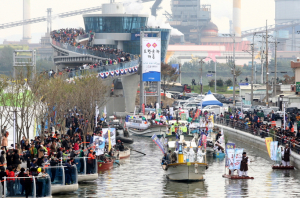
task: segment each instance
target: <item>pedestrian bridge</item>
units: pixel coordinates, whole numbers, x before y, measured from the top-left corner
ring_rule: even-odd
[[[54,57],[53,55],[54,62],[58,69],[62,69],[68,67],[70,68],[70,72],[67,73],[67,77],[70,81],[74,78],[93,73],[97,74],[99,78],[103,79],[106,85],[111,86],[114,82],[115,79],[121,79],[123,90],[118,90],[118,92],[122,92],[122,97],[114,97],[108,100],[107,109],[108,116],[115,112],[134,112],[136,94],[139,82],[139,75],[137,75],[139,67],[140,61],[138,56],[130,54],[128,54],[130,61],[120,62],[116,64],[111,64],[99,66],[95,68],[81,69],[78,68],[84,64],[100,63],[98,62],[103,61],[117,59],[117,55],[104,52],[78,48],[67,44],[62,43],[52,40],[51,44],[54,50]]]

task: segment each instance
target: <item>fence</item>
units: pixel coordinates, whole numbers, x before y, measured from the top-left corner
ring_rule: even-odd
[[[51,185],[50,178],[49,176],[43,177],[36,177],[32,176],[34,177],[4,177],[4,181],[2,184],[0,190],[1,188],[1,193],[3,192],[5,197],[28,197],[26,196],[35,197],[51,197]],[[4,192],[2,191],[3,186],[2,185],[4,185]]]
[[[300,154],[300,146],[294,143],[289,140],[282,138],[282,137],[275,134],[271,134],[257,127],[255,124],[251,125],[246,124],[246,122],[241,120],[239,121],[234,120],[232,119],[218,118],[217,120],[216,118],[216,123],[219,124],[239,130],[249,133],[256,136],[260,136],[262,138],[269,137],[273,137],[274,142],[275,141],[278,141],[278,144],[281,145],[289,144],[289,146],[291,149],[293,151],[298,154]]]
[[[78,177],[77,168],[74,164],[72,167],[62,166],[51,166],[45,167],[46,173],[49,174],[49,175],[51,179],[51,184],[54,185],[62,185],[73,184],[77,184],[78,182]]]
[[[76,157],[75,156],[74,161],[76,165],[78,174],[83,175],[89,174],[93,174],[97,173],[97,163],[96,159],[90,159],[87,157]]]

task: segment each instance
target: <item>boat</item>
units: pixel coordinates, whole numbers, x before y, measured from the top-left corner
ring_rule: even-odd
[[[225,157],[225,153],[214,152],[213,155],[214,158],[224,158]]]
[[[272,166],[272,169],[294,169],[294,166]]]
[[[129,144],[132,144],[134,141],[132,138],[126,137],[117,136],[116,139],[116,141],[120,140],[121,142]]]
[[[115,155],[117,156],[117,159],[122,159],[130,157],[130,148],[127,148],[123,151],[116,151]]]
[[[100,171],[104,171],[109,170],[113,168],[114,160],[113,160],[106,162],[102,162],[98,161],[97,163],[98,167],[98,173]]]
[[[188,182],[199,181],[203,181],[205,172],[208,167],[208,165],[206,162],[206,156],[204,161],[203,156],[207,153],[202,153],[202,152],[199,147],[196,156],[193,148],[197,148],[196,139],[194,139],[191,141],[185,141],[182,137],[181,135],[181,139],[178,141],[172,141],[168,142],[168,145],[170,149],[174,149],[178,148],[178,153],[177,151],[172,153],[178,156],[177,157],[177,161],[169,164],[165,165],[162,166],[166,173],[167,178],[174,181],[184,181]],[[189,147],[190,149],[188,153],[186,150],[183,150],[183,147]],[[195,157],[197,158],[195,162]]]
[[[237,175],[233,175],[223,174],[222,177],[230,179],[254,179],[254,177],[250,177],[242,176],[241,177]]]
[[[166,129],[166,125],[150,125],[148,128],[144,129],[132,128],[128,127],[128,132],[132,135],[143,136],[150,137],[154,135],[154,134],[158,135],[162,135],[160,134],[164,133],[165,129]]]

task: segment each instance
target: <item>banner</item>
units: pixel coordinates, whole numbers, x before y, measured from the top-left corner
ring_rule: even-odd
[[[165,138],[164,141],[164,148],[166,154],[168,151],[168,138]]]
[[[95,151],[97,156],[104,154],[105,143],[105,139],[103,137],[99,136],[94,136],[93,139],[93,143],[95,147]]]
[[[268,154],[269,154],[270,159],[271,158],[271,154],[270,145],[273,140],[272,137],[266,137],[265,140],[266,145]]]
[[[231,170],[235,169],[234,168],[234,159],[235,149],[226,149],[227,157],[228,155],[227,160],[228,168]]]
[[[277,161],[277,153],[278,141],[272,141],[270,146],[271,154],[271,160],[276,161]]]
[[[165,153],[163,145],[160,141],[156,135],[155,133],[151,138],[153,140],[163,153]]]
[[[146,38],[142,38],[142,65],[143,81],[161,81],[161,38],[149,37],[144,37]]]
[[[225,162],[225,166],[228,167],[229,166],[228,161],[228,156],[227,149],[234,149],[235,147],[235,143],[227,143],[225,146],[226,157]]]
[[[241,148],[237,148],[235,149],[234,164],[234,169],[235,169],[239,170],[240,168],[241,161],[243,156],[243,149]]]
[[[173,117],[174,110],[173,107],[169,107],[170,115]]]
[[[108,144],[109,142],[108,151],[112,150],[111,149],[111,143],[110,130],[108,130],[107,134],[108,132]]]
[[[205,150],[206,149],[207,141],[207,136],[205,135],[203,135],[202,140]]]
[[[109,144],[109,139],[110,137],[111,147],[113,147],[116,143],[116,129],[114,128],[103,128],[102,131],[102,136],[104,137],[105,141],[105,142]],[[107,132],[110,131],[110,133]]]

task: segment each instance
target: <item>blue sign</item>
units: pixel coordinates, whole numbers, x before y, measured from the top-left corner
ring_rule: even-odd
[[[158,137],[157,137],[155,133],[151,138],[153,140],[163,153],[165,153],[163,145],[160,141]]]
[[[250,84],[245,82],[243,83],[239,83],[239,86],[248,86]]]
[[[212,77],[214,75],[212,74],[206,74],[207,77]]]

